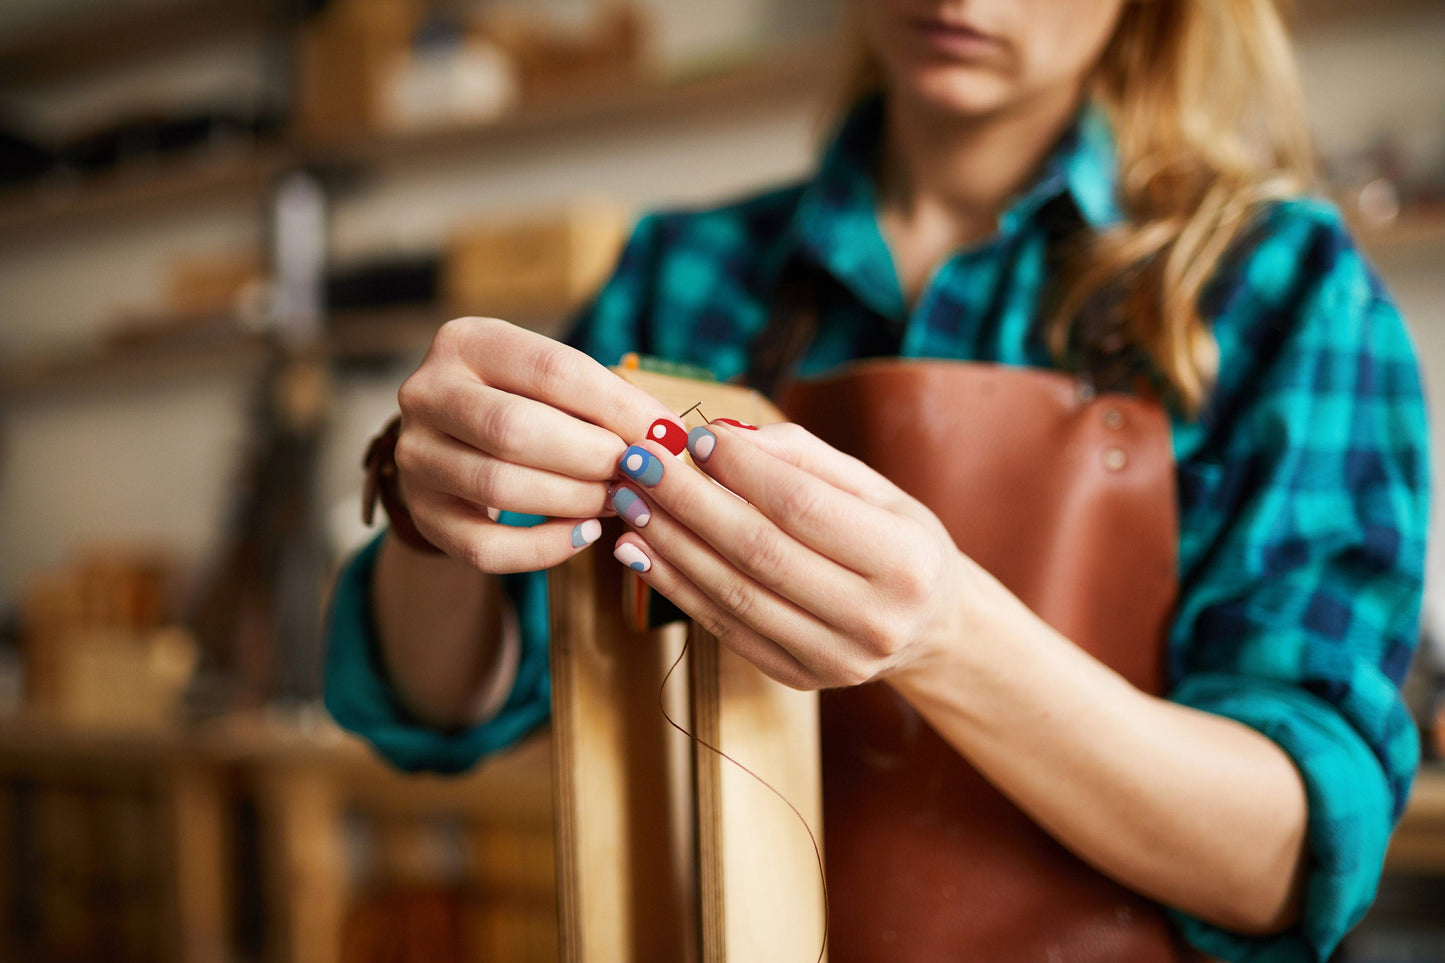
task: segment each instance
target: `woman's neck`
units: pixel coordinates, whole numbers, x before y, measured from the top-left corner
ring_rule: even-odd
[[[907,303],[912,304],[938,263],[954,249],[985,238],[996,230],[998,219],[1010,201],[1027,184],[1076,113],[1079,101],[1077,93],[1038,99],[1023,107],[982,117],[961,119],[895,93],[887,95],[885,145],[882,157],[879,218],[890,247]]]

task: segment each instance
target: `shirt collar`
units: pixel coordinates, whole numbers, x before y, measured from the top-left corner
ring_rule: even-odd
[[[891,257],[877,220],[877,191],[873,174],[878,147],[883,138],[883,97],[875,93],[860,100],[845,117],[824,154],[816,176],[806,185],[789,229],[795,251],[826,269],[871,308],[883,316],[902,320],[905,305]],[[999,236],[1015,235],[1053,199],[1067,195],[1083,223],[1099,231],[1124,219],[1118,197],[1117,150],[1110,123],[1103,109],[1091,103],[1084,106],[1051,152],[1034,181],[1011,202],[999,220]]]

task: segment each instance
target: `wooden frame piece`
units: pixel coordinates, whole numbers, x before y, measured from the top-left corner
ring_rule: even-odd
[[[816,695],[782,687],[694,625],[638,633],[628,628],[623,614],[624,572],[605,549],[623,529],[613,522],[598,546],[553,570],[550,577],[552,695],[561,945],[564,963],[666,959],[707,963],[816,960],[823,935],[823,888],[816,854],[792,803],[822,846],[821,788]],[[679,413],[701,401],[704,414],[764,425],[783,418],[767,400],[749,389],[621,369],[618,374],[648,391]],[[678,657],[687,638],[688,650],[663,695],[672,718],[776,788],[786,803],[741,769],[669,727],[658,707],[663,675]],[[704,423],[695,412],[686,420],[690,426]]]

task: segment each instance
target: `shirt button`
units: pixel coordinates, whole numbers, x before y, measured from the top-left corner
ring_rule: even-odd
[[[1116,472],[1122,470],[1126,466],[1128,459],[1126,452],[1122,449],[1115,447],[1110,447],[1105,450],[1103,454],[1103,462],[1106,469]]]
[[[1106,427],[1117,430],[1123,427],[1124,421],[1124,417],[1121,411],[1111,408],[1104,413],[1103,420]]]

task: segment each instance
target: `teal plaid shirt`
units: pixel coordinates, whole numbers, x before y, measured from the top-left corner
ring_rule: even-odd
[[[1170,639],[1170,700],[1241,721],[1278,742],[1302,772],[1309,796],[1310,874],[1301,922],[1275,938],[1246,938],[1175,912],[1187,940],[1227,960],[1323,960],[1364,913],[1375,891],[1390,830],[1403,808],[1418,761],[1418,735],[1398,691],[1417,641],[1427,532],[1429,468],[1426,404],[1413,342],[1395,306],[1328,203],[1300,198],[1263,211],[1212,281],[1202,305],[1219,343],[1220,381],[1200,419],[1172,418],[1172,444],[1178,472],[1180,597]],[[1050,242],[1060,224],[1102,228],[1118,221],[1115,144],[1102,111],[1085,109],[1030,187],[1011,203],[992,238],[957,252],[934,274],[915,306],[908,309],[875,215],[877,200],[869,169],[880,138],[881,104],[861,103],[842,126],[812,179],[727,206],[653,214],[639,222],[610,280],[580,317],[570,341],[607,364],[629,350],[702,366],[727,379],[745,370],[749,342],[765,324],[772,289],[787,263],[804,263],[822,275],[819,334],[800,365],[805,376],[863,356],[934,357],[1053,367],[1039,333]],[[325,689],[330,712],[404,770],[458,771],[524,736],[549,716],[546,585],[540,572],[505,579],[520,614],[524,653],[515,687],[499,716],[462,732],[440,733],[409,720],[386,683],[368,613],[374,542],[344,571],[333,599]]]

